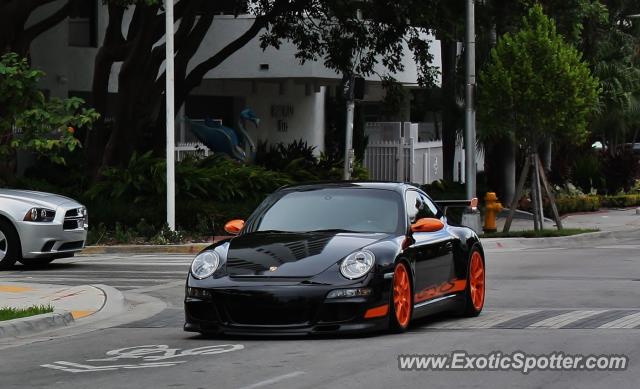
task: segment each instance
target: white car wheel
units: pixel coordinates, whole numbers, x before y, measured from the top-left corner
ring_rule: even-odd
[[[16,233],[12,226],[3,220],[0,220],[0,269],[5,269],[13,266],[17,259],[18,245],[18,238]]]
[[[0,261],[4,260],[7,254],[8,249],[8,245],[6,237],[4,233],[0,230]]]

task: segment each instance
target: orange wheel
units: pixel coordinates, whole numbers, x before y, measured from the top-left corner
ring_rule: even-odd
[[[405,264],[403,263],[398,263],[395,268],[393,279],[393,304],[392,327],[403,332],[408,327],[412,313],[412,292],[411,283],[409,277],[409,273]]]
[[[481,253],[476,248],[472,252],[469,264],[469,270],[467,280],[468,285],[466,290],[464,315],[468,316],[477,316],[483,309],[485,298],[485,264]]]

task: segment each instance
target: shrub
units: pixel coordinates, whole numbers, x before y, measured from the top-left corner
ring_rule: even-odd
[[[601,198],[601,205],[606,208],[620,208],[629,207],[640,206],[640,194],[625,194],[627,195],[603,196]]]
[[[579,212],[592,212],[600,209],[600,197],[591,195],[579,195],[577,196],[560,196],[556,198],[556,204],[559,214],[563,214]],[[550,204],[546,204],[545,208],[545,212],[548,216],[552,214]]]
[[[636,178],[640,177],[640,162],[638,156],[634,155],[630,150],[622,150],[614,154],[606,153],[603,162],[603,169],[602,173],[606,181],[607,194],[614,194],[622,191],[627,192],[633,187]]]
[[[602,190],[605,186],[605,182],[602,171],[602,163],[600,154],[590,149],[588,152],[579,154],[574,161],[571,177],[571,181],[581,188],[583,192],[588,193],[593,189]]]

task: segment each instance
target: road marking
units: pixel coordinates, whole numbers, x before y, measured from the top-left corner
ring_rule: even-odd
[[[429,325],[429,328],[447,329],[468,328],[489,328],[500,323],[508,321],[518,317],[527,315],[536,312],[535,310],[524,310],[522,311],[486,311],[478,317],[476,318],[456,319],[439,322]]]
[[[594,329],[613,321],[630,315],[639,312],[638,310],[608,310],[594,316],[583,319],[564,326],[561,328],[586,329]]]
[[[625,316],[621,318],[607,323],[602,325],[597,328],[615,328],[619,329],[628,328],[634,328],[640,325],[640,312],[638,312],[633,314]]]
[[[585,311],[573,311],[569,312],[553,317],[546,319],[530,325],[528,328],[559,328],[565,326],[569,324],[588,317],[594,316],[603,312],[602,310],[589,310]]]
[[[130,347],[112,350],[106,353],[107,358],[95,359],[89,359],[84,363],[78,363],[66,361],[56,361],[50,364],[44,364],[39,366],[46,368],[74,373],[79,373],[105,371],[112,371],[122,369],[136,369],[158,367],[168,367],[187,362],[183,360],[176,360],[176,358],[182,358],[192,356],[206,356],[241,350],[245,348],[243,344],[222,344],[183,350],[176,348],[171,348],[167,345],[149,345]],[[118,361],[122,359],[131,360],[140,360],[140,363],[117,364],[88,364],[87,362],[95,363]]]
[[[8,285],[0,285],[0,292],[11,293],[18,293],[25,292],[33,290],[33,288],[29,287],[20,286]]]
[[[570,312],[566,310],[543,310],[526,315],[504,322],[498,324],[493,326],[492,328],[515,329],[520,329],[525,328],[540,321],[555,317]]]
[[[75,310],[71,311],[71,315],[72,315],[74,319],[78,319],[86,317],[91,315],[97,311],[94,310]]]
[[[262,381],[253,384],[248,386],[245,386],[239,389],[252,389],[265,386],[274,384],[284,380],[302,375],[305,372],[301,371],[296,371],[294,372],[275,377]]]
[[[615,309],[609,310],[603,309],[581,310],[563,309],[551,310],[538,309],[540,310],[527,310],[485,311],[477,318],[453,319],[427,324],[424,329],[448,329],[452,330],[477,329],[594,329],[640,329],[640,311],[636,309]]]

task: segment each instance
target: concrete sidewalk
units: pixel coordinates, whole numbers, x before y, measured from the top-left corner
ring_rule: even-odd
[[[561,219],[564,228],[597,229],[604,232],[622,231],[635,230],[640,229],[640,214],[637,214],[636,208],[627,208],[625,209],[606,209],[595,212],[580,213],[564,215]],[[533,230],[533,220],[529,220],[521,218],[514,218],[510,231],[518,231]],[[497,220],[496,224],[498,231],[502,231],[506,219],[504,211]],[[545,218],[544,229],[556,229],[555,221]]]
[[[10,307],[15,308],[25,308],[36,305],[51,305],[54,309],[53,313],[37,315],[29,317],[5,321],[0,321],[0,337],[13,336],[23,336],[38,332],[69,325],[77,320],[81,320],[90,316],[101,310],[106,303],[107,295],[103,289],[92,285],[70,286],[11,282],[1,282],[0,287],[0,308]]]

